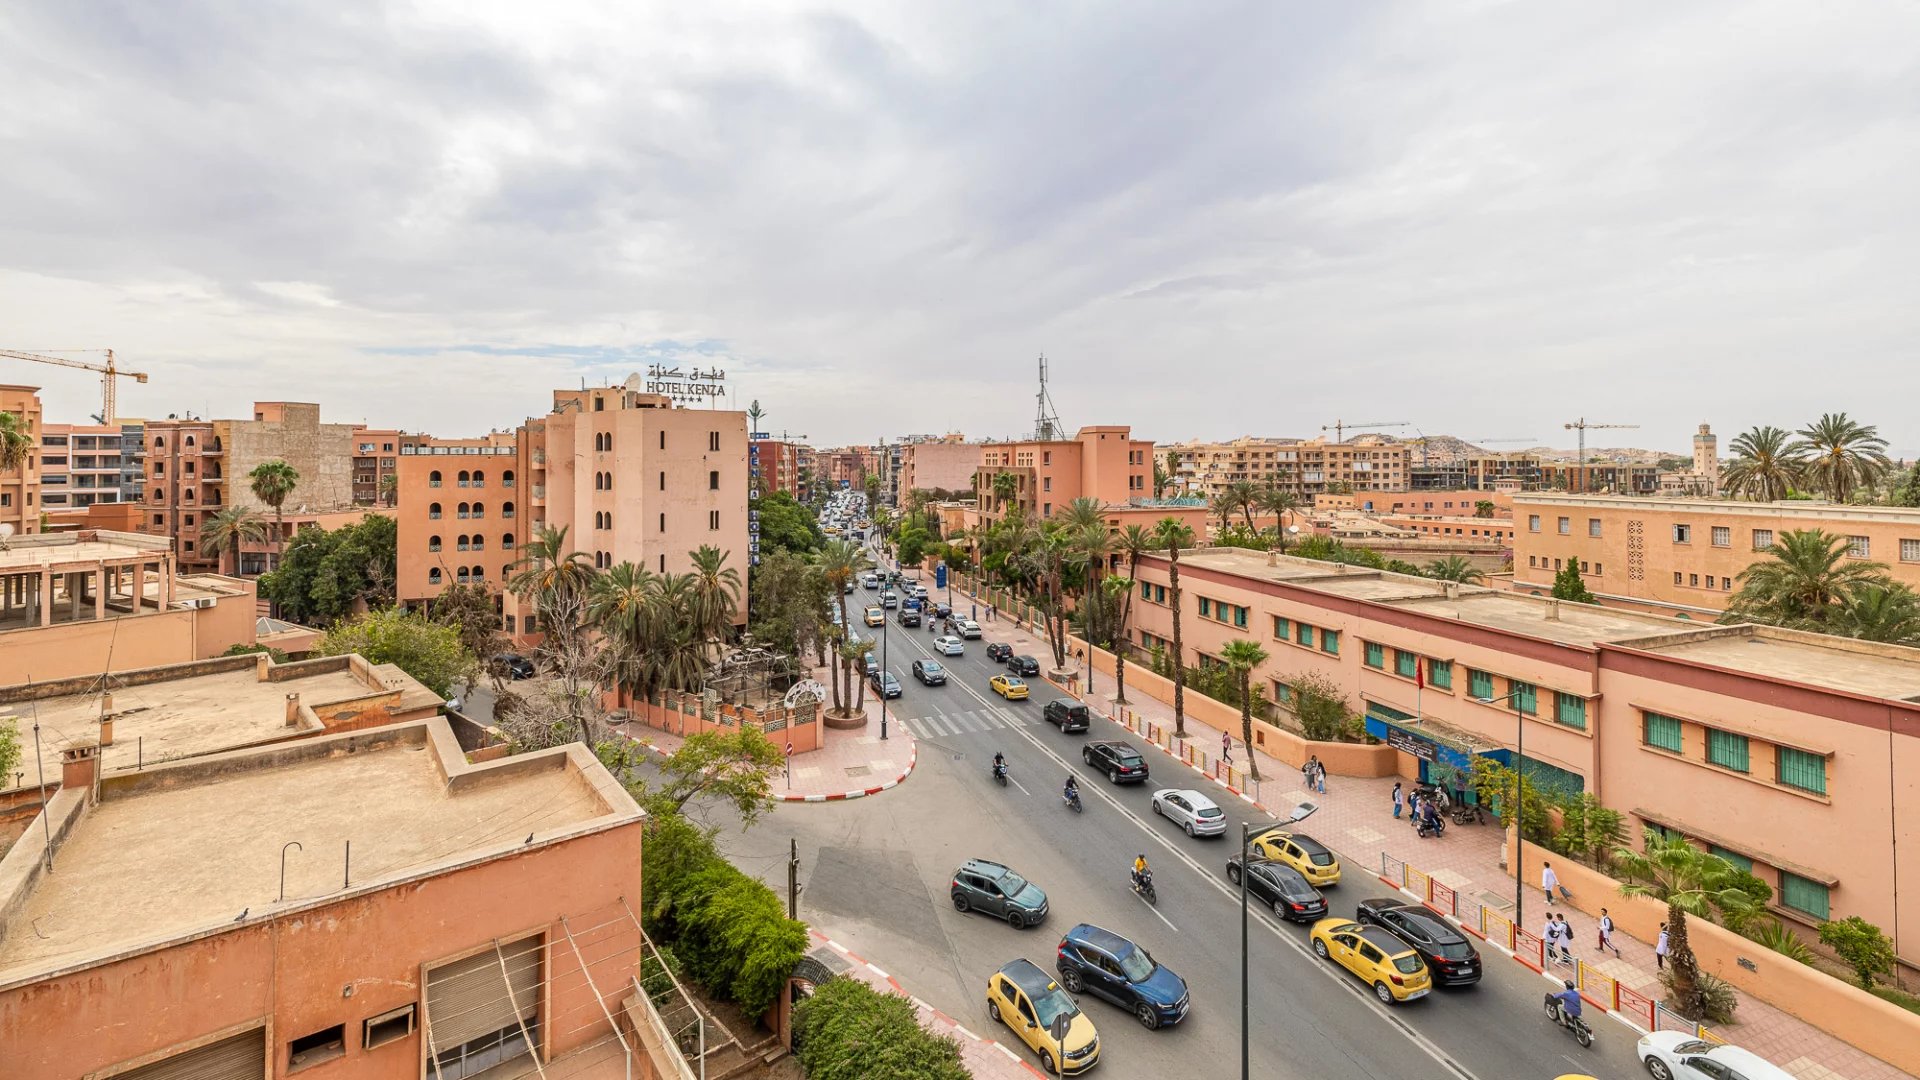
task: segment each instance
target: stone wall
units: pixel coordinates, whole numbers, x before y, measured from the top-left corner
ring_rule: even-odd
[[[355,453],[354,425],[321,423],[319,405],[287,402],[280,421],[231,420],[225,446],[229,462],[228,505],[249,507],[270,515],[271,510],[255,498],[245,477],[256,465],[276,459],[285,461],[299,473],[298,485],[283,509],[291,513],[301,506],[316,509],[346,506],[353,504],[352,470]]]

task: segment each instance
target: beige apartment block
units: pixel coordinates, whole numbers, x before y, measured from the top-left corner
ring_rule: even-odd
[[[981,445],[964,442],[957,434],[943,439],[909,442],[900,447],[899,491],[903,500],[908,492],[917,490],[930,491],[942,489],[956,494],[971,491],[975,472],[981,461]]]
[[[1361,435],[1339,443],[1320,438],[1308,440],[1246,437],[1221,443],[1195,442],[1169,447],[1178,457],[1175,473],[1177,487],[1183,493],[1213,498],[1235,482],[1247,481],[1259,487],[1279,487],[1307,497],[1329,492],[1399,492],[1409,488],[1412,447],[1383,436]]]
[[[40,532],[41,496],[40,446],[42,434],[42,412],[37,387],[14,385],[0,385],[0,412],[15,415],[19,427],[29,440],[30,448],[25,462],[22,466],[0,471],[0,531],[14,536]]]
[[[450,584],[481,583],[496,591],[502,590],[528,530],[527,500],[530,494],[515,432],[497,432],[474,439],[413,438],[398,451],[396,595],[402,603],[417,605],[437,597]]]
[[[1401,747],[1401,773],[1425,779],[1434,761],[1465,767],[1478,755],[1511,764],[1523,739],[1527,771],[1542,785],[1590,793],[1628,818],[1631,843],[1649,828],[1686,836],[1752,871],[1774,888],[1773,913],[1809,932],[1822,919],[1861,915],[1893,936],[1904,963],[1920,966],[1920,861],[1887,857],[1920,841],[1920,650],[1754,626],[1718,626],[1235,549],[1200,549],[1179,558],[1185,663],[1213,665],[1231,639],[1256,640],[1270,656],[1252,675],[1269,699],[1288,704],[1294,683],[1311,672],[1331,679],[1375,736]],[[1165,556],[1150,556],[1139,567],[1130,637],[1139,647],[1170,649],[1172,596]]]
[[[1757,503],[1726,500],[1584,496],[1541,493],[1515,496],[1515,588],[1547,588],[1568,560],[1576,561],[1589,588],[1599,598],[1692,612],[1723,610],[1739,587],[1738,574],[1766,555],[1777,536],[1784,531],[1817,529],[1849,539],[1848,557],[1885,564],[1896,579],[1920,588],[1920,510],[1796,501]]]
[[[974,491],[981,520],[990,523],[1000,520],[1016,505],[1029,517],[1047,519],[1079,497],[1096,498],[1109,507],[1153,500],[1154,443],[1132,437],[1128,426],[1083,427],[1073,439],[979,444],[980,459],[968,486]],[[1003,474],[1013,476],[1014,493],[1006,499],[995,491],[995,478]]]

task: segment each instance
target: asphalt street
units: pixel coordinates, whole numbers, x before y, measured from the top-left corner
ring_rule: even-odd
[[[936,656],[953,676],[945,687],[924,687],[908,673],[913,659],[932,656],[932,634],[889,622],[886,664],[905,687],[889,713],[920,740],[919,764],[909,782],[883,796],[823,805],[785,805],[749,832],[727,829],[719,842],[742,866],[784,892],[788,840],[798,840],[802,866],[800,916],[898,977],[910,989],[977,1032],[1021,1048],[985,1011],[985,982],[1003,963],[1022,955],[1050,971],[1061,932],[1087,921],[1130,937],[1189,982],[1194,1006],[1178,1026],[1149,1032],[1118,1007],[1085,995],[1081,1003],[1102,1033],[1102,1073],[1127,1076],[1230,1077],[1240,1075],[1240,934],[1239,892],[1225,880],[1225,861],[1238,850],[1239,823],[1266,824],[1269,818],[1215,787],[1232,825],[1228,838],[1191,838],[1149,809],[1153,789],[1194,785],[1194,774],[1148,749],[1153,781],[1121,788],[1080,770],[1080,744],[1087,739],[1139,740],[1097,716],[1089,734],[1064,735],[1040,719],[1044,701],[1063,695],[1043,680],[1031,679],[1032,701],[1004,703],[988,687],[989,677],[1004,669],[984,658],[993,626],[960,657]],[[1252,1075],[1308,1078],[1381,1077],[1551,1078],[1572,1072],[1623,1078],[1641,1074],[1630,1029],[1596,1015],[1596,1047],[1584,1050],[1545,1016],[1541,1003],[1550,983],[1493,948],[1482,948],[1487,974],[1475,988],[1437,989],[1425,999],[1388,1009],[1346,971],[1311,955],[1306,926],[1284,924],[1256,908],[1249,929]],[[951,872],[970,856],[1006,863],[1047,890],[1053,910],[1042,926],[1017,932],[995,919],[956,912],[947,898]],[[1366,865],[1343,860],[1343,881],[1326,890],[1334,915],[1351,916],[1357,900],[1393,894]],[[1128,888],[1128,865],[1143,851],[1154,868],[1159,904],[1151,908]],[[1059,797],[1068,770],[1079,775],[1086,812],[1075,816]],[[995,750],[1007,754],[1013,785],[995,785],[988,766]]]

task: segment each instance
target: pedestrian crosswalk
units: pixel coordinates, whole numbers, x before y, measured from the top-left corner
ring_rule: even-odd
[[[920,738],[948,737],[1037,724],[1041,722],[1038,710],[1016,709],[1011,716],[987,708],[936,713],[928,716],[901,719],[911,733]]]

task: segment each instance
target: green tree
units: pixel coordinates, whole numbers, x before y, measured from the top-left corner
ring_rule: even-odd
[[[11,717],[0,718],[0,782],[5,782],[10,784],[22,758],[22,751],[17,720]]]
[[[1175,518],[1166,516],[1155,525],[1153,533],[1157,549],[1167,552],[1169,563],[1169,588],[1171,609],[1175,724],[1175,735],[1184,739],[1184,703],[1185,681],[1183,660],[1184,654],[1181,613],[1182,599],[1179,581],[1179,553],[1182,548],[1191,547],[1194,542],[1193,529]]]
[[[1290,705],[1306,738],[1313,741],[1343,741],[1352,739],[1357,728],[1357,719],[1342,690],[1332,678],[1320,672],[1303,672],[1290,677],[1287,683],[1290,693]]]
[[[916,527],[903,529],[897,536],[895,553],[897,561],[903,566],[917,566],[925,559],[931,538],[925,531]]]
[[[1920,463],[1910,468],[1891,485],[1888,498],[1888,505],[1897,507],[1920,508]]]
[[[567,538],[568,526],[555,528],[542,526],[521,547],[522,557],[508,567],[513,571],[507,582],[507,589],[534,608],[542,629],[549,635],[568,641],[581,631],[586,601],[597,573],[587,555],[572,548]]]
[[[492,680],[497,691],[510,677],[503,667],[493,664],[491,659],[499,650],[501,638],[497,595],[483,583],[458,583],[448,586],[426,606],[432,619],[455,630],[463,648],[476,659]]]
[[[274,663],[284,663],[288,661],[288,656],[283,650],[260,644],[242,644],[236,643],[223,652],[222,656],[233,656],[263,654],[267,654]]]
[[[35,445],[35,439],[28,431],[25,423],[16,413],[0,412],[0,472],[16,471],[23,468]]]
[[[1271,485],[1259,494],[1257,503],[1259,510],[1275,515],[1275,532],[1279,550],[1285,554],[1288,538],[1288,519],[1302,508],[1302,502],[1298,495],[1289,489]]]
[[[455,683],[471,674],[475,659],[461,644],[459,631],[421,614],[409,613],[398,607],[371,612],[333,627],[317,641],[313,651],[316,656],[332,656],[358,653],[371,664],[393,664],[443,698],[448,697]]]
[[[756,823],[777,804],[772,783],[785,767],[784,750],[755,728],[742,726],[687,735],[679,748],[659,761],[660,782],[656,785],[631,774],[631,768],[645,753],[629,742],[608,745],[632,795],[652,814],[679,813],[695,798],[715,798],[739,814],[743,829]]]
[[[1163,497],[1176,487],[1179,468],[1179,453],[1171,449],[1165,452],[1164,461],[1156,460],[1154,464],[1154,493],[1156,497]]]
[[[1724,859],[1696,847],[1685,840],[1647,832],[1644,853],[1622,846],[1614,851],[1615,867],[1632,880],[1619,888],[1622,896],[1646,896],[1666,903],[1668,908],[1669,956],[1672,972],[1670,984],[1677,1008],[1690,1017],[1704,1016],[1707,1006],[1700,987],[1700,973],[1689,942],[1687,916],[1707,916],[1710,906],[1719,905],[1725,910],[1741,911],[1752,905],[1749,895],[1731,886],[1738,872]]]
[[[1255,745],[1252,724],[1252,716],[1254,697],[1251,682],[1251,671],[1269,658],[1269,654],[1256,642],[1245,639],[1232,639],[1222,646],[1221,657],[1238,680],[1243,743],[1248,749],[1246,756],[1250,777],[1257,782],[1260,778],[1257,757],[1250,749]]]
[[[838,977],[820,986],[794,1009],[793,1026],[799,1061],[808,1080],[965,1080],[972,1075],[963,1063],[957,1041],[950,1037],[936,1034],[919,1025],[916,1008],[909,999],[875,989],[854,977]]]
[[[1229,483],[1224,496],[1236,510],[1242,515],[1246,528],[1250,531],[1254,530],[1253,513],[1261,507],[1262,488],[1247,480],[1237,480]]]
[[[260,463],[248,473],[252,494],[272,510],[275,516],[274,537],[279,552],[282,556],[288,540],[284,527],[283,506],[296,488],[300,479],[298,471],[284,461],[276,459]]]
[[[398,490],[398,474],[392,472],[381,475],[378,488],[381,501],[388,507],[397,506]]]
[[[304,624],[325,626],[365,608],[381,608],[394,602],[397,555],[397,522],[390,516],[369,513],[360,522],[330,531],[315,528],[301,529],[284,550],[278,568],[259,578],[258,595],[272,602],[283,617]]]
[[[1818,421],[1797,432],[1799,438],[1790,449],[1806,457],[1805,476],[1834,503],[1846,503],[1857,489],[1874,486],[1893,466],[1886,453],[1887,441],[1878,436],[1876,427],[1857,423],[1843,413],[1822,415]]]
[[[225,556],[232,555],[232,573],[238,574],[238,551],[243,542],[263,542],[268,536],[267,524],[258,514],[249,508],[231,505],[204,517],[200,531],[200,546],[203,553],[212,554],[224,564],[229,561]]]
[[[1723,473],[1723,485],[1729,494],[1753,501],[1778,501],[1784,499],[1805,474],[1805,463],[1802,453],[1792,445],[1790,432],[1771,426],[1758,426],[1738,435],[1729,446],[1734,458]]]
[[[1597,600],[1585,584],[1580,572],[1578,561],[1570,558],[1556,575],[1550,594],[1553,598],[1565,601],[1587,604],[1596,604]]]
[[[1476,584],[1484,582],[1486,575],[1464,556],[1455,554],[1431,561],[1425,567],[1424,574],[1437,580],[1465,584]]]
[[[817,551],[825,540],[813,511],[784,492],[771,492],[754,501],[753,507],[759,514],[759,534],[764,564],[765,556],[778,551],[792,551],[805,554]]]
[[[742,584],[738,571],[725,565],[729,554],[709,545],[702,545],[691,553],[692,571],[690,575],[690,613],[697,632],[703,639],[712,642],[723,642],[732,637],[742,591]]]
[[[845,597],[848,584],[874,566],[863,547],[848,541],[837,540],[826,543],[816,557],[817,564],[840,615],[836,636],[843,641],[852,628]],[[835,678],[831,680],[834,712],[838,717],[852,716],[853,675],[850,663],[842,656]]]
[[[1115,658],[1116,680],[1115,704],[1126,704],[1125,678],[1127,657],[1131,650],[1130,627],[1131,608],[1136,591],[1139,561],[1142,555],[1156,547],[1153,535],[1141,525],[1129,524],[1121,529],[1116,542],[1126,561],[1128,586],[1123,606],[1119,618],[1119,632],[1114,636],[1112,644]]]
[[[1564,826],[1552,839],[1552,845],[1557,851],[1606,869],[1611,852],[1624,841],[1624,817],[1619,811],[1606,807],[1590,792],[1557,800],[1563,815]]]
[[[1751,622],[1826,633],[1843,621],[1846,606],[1861,590],[1871,587],[1890,588],[1893,583],[1883,564],[1848,558],[1849,539],[1817,529],[1780,532],[1766,560],[1754,563],[1739,575],[1740,587],[1720,621],[1724,623]]]
[[[1850,916],[1843,920],[1822,922],[1818,938],[1854,969],[1862,987],[1869,990],[1874,988],[1876,976],[1892,975],[1895,957],[1892,941],[1877,927],[1859,916]]]
[[[1865,584],[1857,587],[1847,596],[1833,625],[1835,632],[1859,639],[1891,644],[1920,645],[1920,596],[1904,584]]]
[[[1490,500],[1476,500],[1475,505],[1475,514],[1477,518],[1487,519],[1494,518],[1496,511],[1496,504]]]
[[[999,472],[992,477],[991,484],[992,493],[997,501],[1005,503],[1015,498],[1019,489],[1019,477],[1011,472]]]

